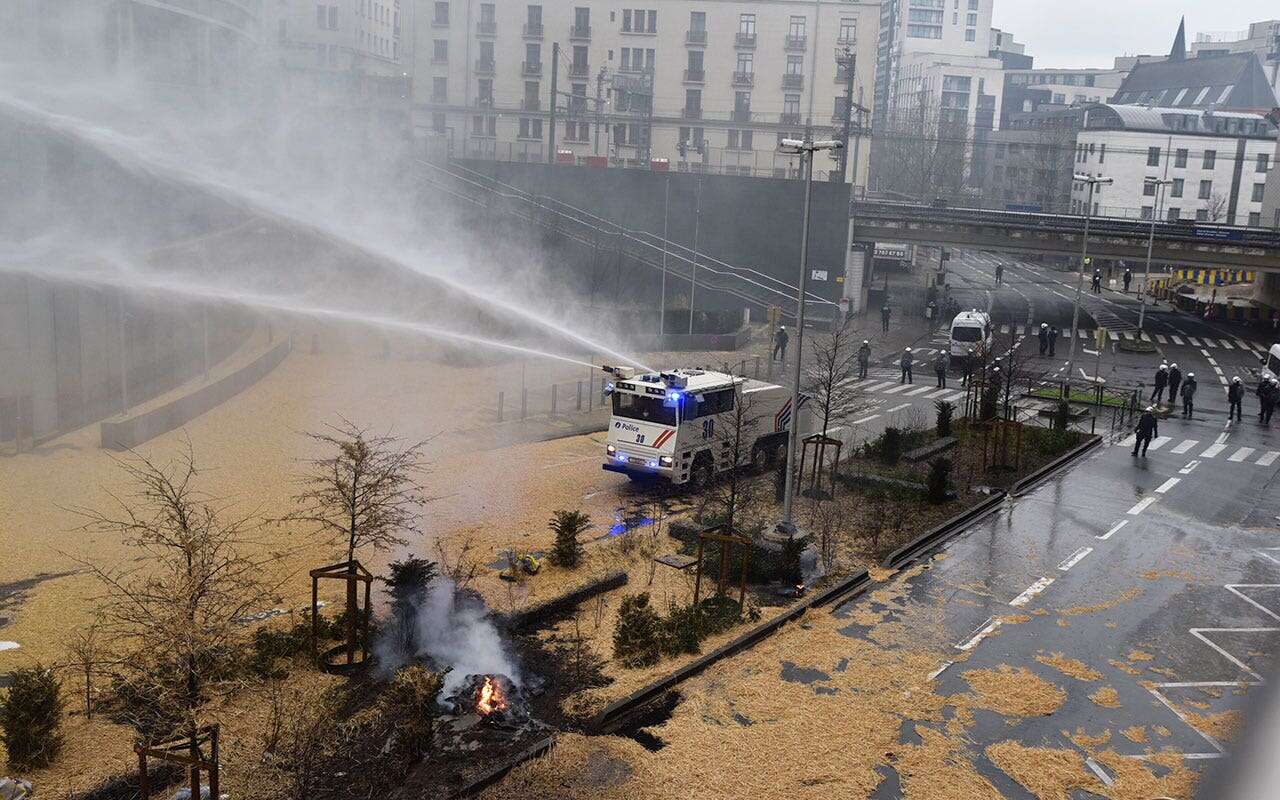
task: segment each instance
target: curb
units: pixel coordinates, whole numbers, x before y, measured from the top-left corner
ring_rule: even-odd
[[[942,523],[886,556],[881,563],[883,568],[897,569],[916,560],[966,528],[974,522],[999,508],[1009,495],[1003,491],[998,491],[983,502]]]
[[[861,571],[811,597],[711,652],[606,707],[598,714],[589,727],[596,734],[609,732],[632,711],[657,697],[678,684],[701,673],[718,661],[735,654],[770,636],[785,624],[798,618],[810,609],[821,606],[862,588],[870,582],[868,572]]]
[[[450,800],[459,800],[463,798],[470,797],[499,782],[511,771],[525,762],[546,754],[556,744],[554,735],[538,741],[528,748],[513,756],[503,763],[489,772],[473,781],[449,796]]]
[[[1103,436],[1094,436],[1089,440],[1025,477],[1016,483],[1009,493],[1014,497],[1022,497],[1057,472],[1082,457],[1092,449],[1101,445],[1103,441]]]

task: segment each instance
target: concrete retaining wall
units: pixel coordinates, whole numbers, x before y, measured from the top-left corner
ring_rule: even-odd
[[[101,447],[105,449],[126,450],[179,427],[250,387],[282,362],[291,350],[291,341],[286,338],[247,365],[216,381],[154,409],[136,414],[119,421],[105,421],[101,423]]]

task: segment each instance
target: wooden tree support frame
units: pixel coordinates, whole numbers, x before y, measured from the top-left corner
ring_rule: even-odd
[[[219,796],[219,726],[214,724],[198,729],[194,736],[182,736],[151,745],[135,745],[134,750],[138,757],[140,798],[146,800],[151,796],[151,787],[148,768],[148,758],[189,767],[191,798],[197,800],[201,798],[201,772],[207,772],[210,800],[217,800]],[[209,746],[207,759],[203,749],[205,745]]]
[[[326,670],[340,672],[351,672],[364,666],[369,660],[369,621],[371,614],[371,587],[374,577],[359,561],[352,560],[310,570],[312,586],[311,621],[311,649],[313,658],[317,659]],[[349,605],[348,612],[355,615],[355,620],[348,620],[348,634],[347,641],[328,650],[322,654],[317,652],[318,645],[319,583],[321,579],[339,580],[347,583],[347,596],[352,599],[358,595],[358,583],[364,583],[364,602],[363,609]],[[330,658],[345,650],[346,658],[344,666],[331,663]],[[360,660],[355,660],[357,645],[361,655]],[[358,630],[358,637],[353,635]]]
[[[735,532],[727,526],[719,526],[700,532],[699,537],[693,604],[695,608],[699,603],[706,541],[711,540],[721,544],[719,555],[719,565],[716,594],[722,597],[725,593],[725,587],[729,580],[729,573],[731,550],[733,546],[739,547],[742,553],[738,603],[740,609],[744,607],[749,558],[752,544],[750,540]]]
[[[835,472],[840,462],[843,443],[839,439],[821,434],[814,434],[803,439],[803,448],[797,481],[797,485],[803,485],[805,473],[805,465],[809,460],[810,448],[813,450],[811,475],[808,496],[822,499],[823,485],[823,473],[826,472],[826,482],[829,486],[829,496],[833,498],[835,490]],[[833,448],[835,452],[834,459],[828,462],[827,455]]]

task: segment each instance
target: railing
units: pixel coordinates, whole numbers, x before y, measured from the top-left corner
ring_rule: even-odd
[[[689,69],[684,70],[684,82],[689,83],[705,83],[705,70],[699,69],[697,70]]]
[[[804,74],[786,73],[782,77],[782,87],[785,89],[793,89],[798,90],[803,89],[804,83]]]
[[[476,29],[477,35],[486,36],[496,36],[496,21],[479,21],[476,25]]]
[[[542,39],[544,35],[544,26],[540,23],[526,23],[523,27],[523,32],[522,34],[524,38]]]
[[[732,121],[739,122],[751,122],[753,119],[753,113],[748,109],[735,109],[731,114]]]
[[[856,37],[851,37],[839,36],[837,39],[837,46],[844,47],[854,47],[856,44]]]
[[[568,70],[569,77],[587,77],[589,74],[589,65],[584,63],[571,63]]]
[[[757,35],[753,33],[738,32],[735,37],[735,46],[739,48],[756,48]]]
[[[686,33],[686,44],[705,45],[707,41],[707,30],[688,30]]]
[[[801,125],[801,113],[783,113],[779,115],[779,124],[784,125]]]
[[[735,86],[752,86],[754,83],[754,72],[748,71],[736,71],[733,73],[732,84]]]
[[[807,36],[803,35],[787,35],[785,39],[785,49],[789,51],[804,50],[807,48]]]
[[[476,98],[476,107],[481,108],[490,109],[494,107],[494,98],[491,96],[481,96]]]
[[[521,101],[521,109],[523,110],[530,111],[541,110],[541,101],[539,97],[524,97]]]
[[[682,118],[687,119],[702,119],[703,111],[701,108],[691,108],[687,107],[682,109]]]
[[[542,72],[542,66],[541,62],[526,62],[522,62],[522,75],[526,77],[534,77],[541,76]]]
[[[572,40],[585,40],[591,38],[591,26],[571,25],[570,27],[569,38]]]
[[[491,75],[495,73],[496,65],[493,60],[488,60],[480,59],[476,61],[475,72],[480,75]]]

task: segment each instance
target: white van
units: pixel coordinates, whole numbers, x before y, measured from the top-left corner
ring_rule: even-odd
[[[951,325],[950,344],[950,352],[953,359],[966,357],[971,349],[977,356],[989,351],[992,345],[993,329],[990,314],[975,310],[968,312],[962,312],[956,315]]]
[[[1275,344],[1270,349],[1264,360],[1264,365],[1261,373],[1262,378],[1276,378],[1280,379],[1280,344]]]

